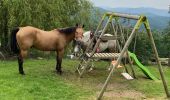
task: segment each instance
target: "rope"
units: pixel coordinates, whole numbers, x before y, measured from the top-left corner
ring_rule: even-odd
[[[135,53],[136,49],[137,36],[137,32],[135,35],[135,40],[133,49],[133,53]]]

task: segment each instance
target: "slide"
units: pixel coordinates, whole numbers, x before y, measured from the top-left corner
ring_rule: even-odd
[[[152,74],[151,74],[149,70],[142,64],[140,62],[137,58],[135,54],[128,51],[129,56],[134,60],[137,65],[148,78],[154,80],[159,80]]]

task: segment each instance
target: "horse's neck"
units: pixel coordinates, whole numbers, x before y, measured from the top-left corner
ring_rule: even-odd
[[[65,35],[67,43],[71,42],[75,37],[74,31],[72,34],[69,34]]]

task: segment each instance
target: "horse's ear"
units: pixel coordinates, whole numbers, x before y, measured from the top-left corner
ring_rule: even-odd
[[[80,26],[78,24],[78,23],[76,23],[76,27]]]
[[[86,26],[83,24],[82,27],[83,28]]]

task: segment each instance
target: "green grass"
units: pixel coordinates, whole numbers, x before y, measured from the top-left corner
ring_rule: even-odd
[[[26,74],[23,76],[18,73],[17,61],[6,61],[0,62],[0,100],[56,100],[94,100],[101,88],[108,74],[108,71],[106,71],[106,66],[109,64],[103,61],[95,63],[96,70],[85,74],[83,78],[79,78],[77,73],[75,73],[75,65],[78,64],[78,61],[72,60],[64,59],[63,64],[63,70],[64,72],[62,76],[56,74],[55,69],[55,59],[46,60],[46,59],[41,60],[29,59],[30,60],[25,60],[24,65],[24,70]],[[109,85],[107,89],[107,92],[119,93],[123,91],[136,91],[141,93],[145,96],[140,98],[162,98],[166,97],[161,81],[154,81],[147,79],[139,69],[135,66],[135,71],[137,75],[138,79],[129,81],[123,78],[120,73],[124,70],[121,68],[116,70],[113,75]],[[164,67],[165,74],[168,81],[169,88],[170,86],[170,72],[170,68]],[[150,71],[157,77],[159,78],[159,74],[157,67],[149,66]],[[122,96],[118,99],[132,99],[128,96]],[[109,99],[111,98],[104,95],[104,97]]]
[[[146,78],[144,74],[139,70],[141,69],[136,69],[137,74],[138,78],[137,80],[134,80],[129,83],[130,85],[131,83],[131,87],[136,90],[139,91],[140,91],[145,94],[148,98],[161,97],[163,98],[166,97],[166,96],[163,86],[160,76],[157,66],[148,66],[148,68],[151,72],[151,73],[155,75],[159,80],[155,81],[147,79]],[[166,80],[168,84],[169,89],[170,91],[170,77],[167,76],[170,76],[170,68],[166,67],[163,67],[164,72]]]

